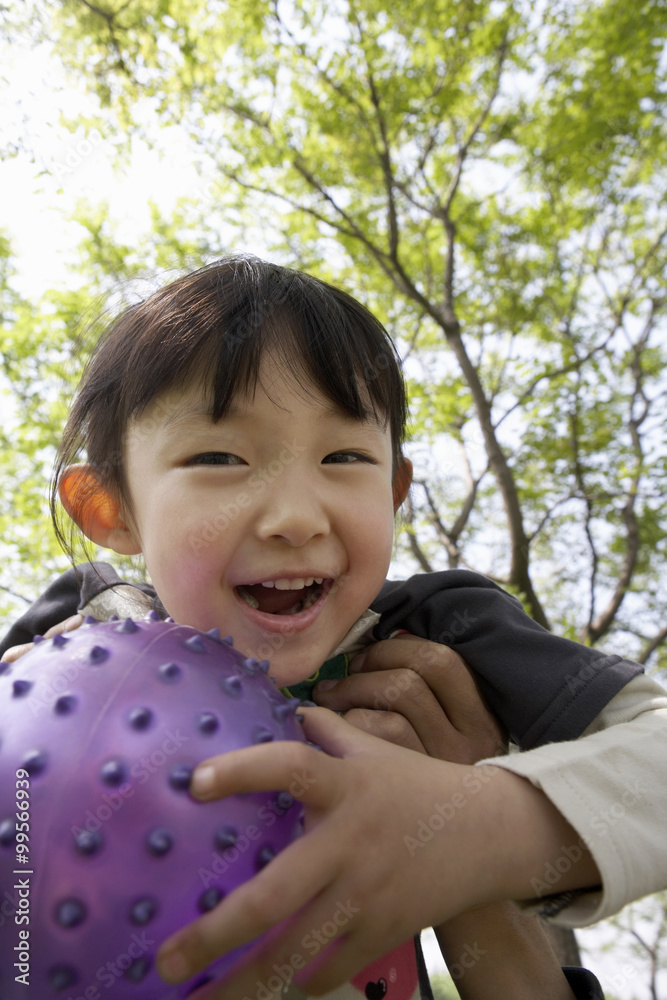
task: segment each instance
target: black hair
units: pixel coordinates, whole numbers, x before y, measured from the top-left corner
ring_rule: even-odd
[[[71,555],[73,550],[60,526],[57,500],[58,480],[66,466],[83,458],[95,468],[101,484],[119,503],[130,504],[123,459],[123,441],[128,424],[165,390],[198,380],[210,400],[210,416],[215,422],[224,416],[237,393],[251,394],[257,383],[261,361],[268,350],[277,363],[284,363],[301,387],[314,386],[342,412],[360,421],[373,417],[391,428],[394,475],[400,464],[407,412],[406,394],[398,355],[388,332],[372,313],[350,295],[305,273],[243,255],[227,257],[184,276],[122,312],[100,337],[83,372],[57,455],[51,491],[51,510],[58,538]]]

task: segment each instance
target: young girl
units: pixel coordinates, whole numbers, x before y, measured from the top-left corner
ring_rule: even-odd
[[[207,762],[196,770],[192,793],[204,798],[288,786],[297,772],[302,778],[307,833],[258,875],[162,948],[160,971],[171,982],[194,976],[218,955],[268,930],[241,972],[201,997],[258,998],[275,989],[279,969],[293,996],[319,995],[352,980],[336,997],[373,996],[404,1000],[418,995],[418,958],[409,939],[424,926],[437,926],[448,960],[463,969],[464,937],[479,927],[486,943],[461,981],[462,996],[481,996],[479,972],[503,964],[519,961],[520,976],[493,974],[493,996],[570,996],[566,980],[546,957],[533,923],[499,900],[523,899],[569,926],[590,922],[667,883],[654,803],[663,779],[650,739],[665,737],[665,699],[637,665],[549,635],[524,615],[518,602],[475,573],[436,573],[385,586],[393,539],[393,516],[408,491],[412,469],[401,453],[406,407],[400,369],[390,340],[378,321],[352,298],[305,275],[248,258],[224,260],[178,280],[120,316],[101,340],[84,375],[62,440],[55,480],[64,508],[89,539],[122,554],[142,553],[153,585],[133,592],[176,620],[204,629],[218,625],[250,656],[268,657],[277,683],[299,695],[326,677],[334,686],[313,689],[319,704],[347,713],[345,720],[320,708],[304,708],[305,733],[329,755],[305,746],[273,743]],[[72,590],[71,578],[24,619],[38,633],[81,607],[110,614],[129,592],[112,574],[87,569]],[[497,757],[499,734],[450,646],[464,656],[485,699],[522,753]],[[4,646],[27,636],[18,622]]]

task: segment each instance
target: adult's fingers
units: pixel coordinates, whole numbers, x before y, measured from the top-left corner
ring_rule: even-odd
[[[83,621],[82,615],[77,614],[49,628],[44,634],[44,638],[50,638],[57,634],[61,634],[73,630],[81,625]],[[30,642],[12,647],[5,651],[0,662],[13,662],[30,651],[34,647],[34,643]]]
[[[0,659],[0,662],[7,663],[14,662],[33,648],[34,644],[32,642],[11,647],[7,649]]]
[[[50,638],[57,634],[72,631],[82,625],[83,621],[83,616],[79,613],[78,613],[55,625],[48,629],[44,634],[44,638]]]
[[[407,718],[399,712],[383,711],[377,711],[365,708],[354,708],[345,712],[344,718],[347,723],[375,737],[386,741],[424,754],[428,752]]]
[[[473,676],[460,656],[446,646],[409,635],[402,635],[371,646],[350,664],[351,678],[374,673],[379,677],[387,675],[388,683],[376,696],[376,704],[356,702],[365,707],[382,707],[382,697],[392,702],[387,707],[407,715],[430,754],[439,748],[427,746],[425,729],[430,729],[435,720],[434,707],[430,706],[423,687],[409,678],[419,677],[435,699],[455,731],[477,746],[484,757],[502,751],[506,743],[506,735],[500,723],[486,706]],[[389,684],[391,671],[407,670],[410,675]],[[329,707],[339,708],[327,699],[321,698],[316,687],[316,698]],[[418,699],[420,706],[411,706],[412,699]],[[441,717],[437,728],[443,727]],[[428,716],[421,715],[426,709]]]
[[[437,758],[459,763],[471,763],[498,752],[501,739],[500,725],[484,706],[477,694],[467,695],[470,715],[462,731],[457,727],[461,724],[461,713],[457,712],[458,725],[454,723],[425,678],[410,669],[397,668],[354,674],[340,680],[330,690],[322,691],[321,686],[315,688],[313,696],[318,702],[335,711],[345,712],[345,719],[369,733]],[[364,714],[353,715],[355,710]]]
[[[481,697],[474,679],[464,660],[449,647],[411,635],[403,634],[391,639],[372,644],[350,664],[350,674],[408,669],[419,676],[431,689],[453,724],[460,729],[468,720],[471,711],[477,712]]]

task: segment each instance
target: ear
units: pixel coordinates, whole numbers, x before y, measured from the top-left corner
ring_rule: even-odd
[[[89,539],[98,545],[112,549],[120,554],[137,554],[141,552],[141,545],[133,531],[121,517],[119,504],[101,484],[97,470],[93,466],[82,464],[67,467],[62,474],[58,486],[60,499],[66,511]]]
[[[413,469],[412,462],[405,457],[401,457],[392,485],[393,495],[394,512],[395,514],[406,498],[413,478]]]

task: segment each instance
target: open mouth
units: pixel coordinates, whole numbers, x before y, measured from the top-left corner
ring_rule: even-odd
[[[332,581],[324,578],[310,578],[294,580],[279,580],[268,583],[259,583],[251,585],[240,585],[235,588],[237,595],[251,607],[263,613],[282,616],[296,615],[314,605],[330,587]]]

